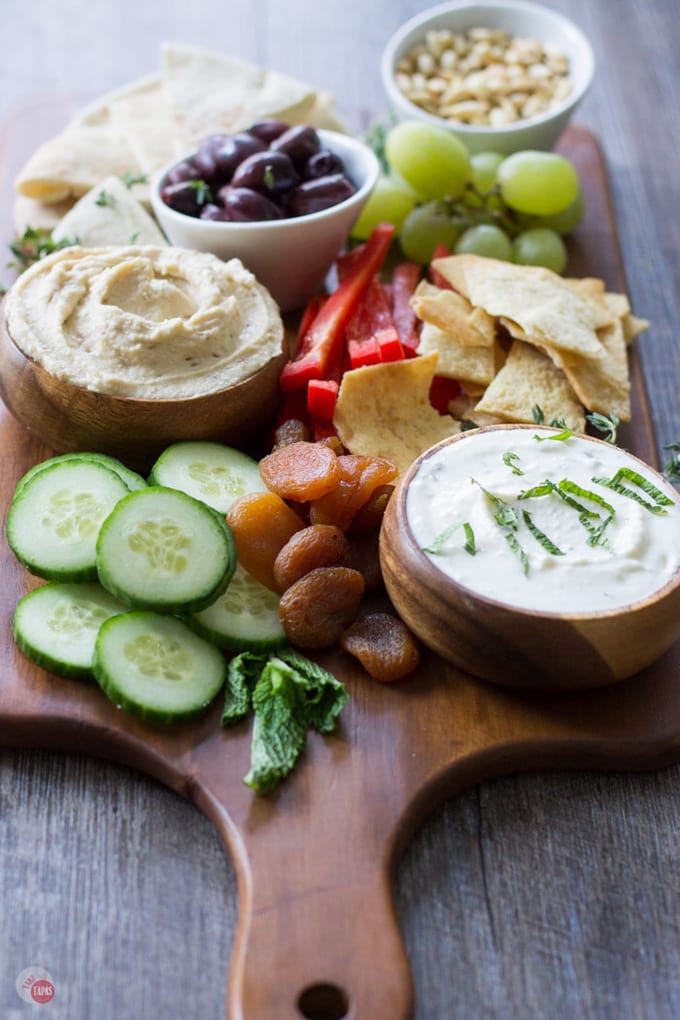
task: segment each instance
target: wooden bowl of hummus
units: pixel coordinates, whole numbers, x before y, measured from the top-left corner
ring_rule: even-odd
[[[388,505],[381,534],[381,562],[386,588],[398,612],[424,643],[465,672],[501,685],[539,690],[577,690],[611,684],[633,676],[661,657],[680,636],[680,497],[659,473],[628,453],[602,441],[556,429],[523,425],[502,425],[464,432],[435,446],[420,457],[401,480]]]
[[[171,247],[113,246],[101,248],[68,247],[39,261],[19,277],[6,294],[0,340],[0,395],[14,417],[58,452],[89,449],[106,452],[140,466],[148,465],[168,443],[183,439],[213,439],[236,445],[246,442],[274,416],[279,400],[278,379],[288,351],[280,311],[268,292],[237,259],[225,263],[212,255]]]

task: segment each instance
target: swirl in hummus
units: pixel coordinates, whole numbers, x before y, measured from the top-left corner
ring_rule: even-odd
[[[283,350],[284,330],[278,307],[269,293],[237,258],[224,262],[211,254],[164,246],[112,246],[97,248],[67,247],[35,263],[16,281],[6,298],[6,326],[17,348],[56,377],[92,391],[135,398],[186,398],[218,391],[247,379]]]

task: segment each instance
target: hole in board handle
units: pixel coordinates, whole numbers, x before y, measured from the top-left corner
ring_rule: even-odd
[[[321,983],[307,987],[302,991],[298,999],[297,1006],[300,1015],[306,1020],[342,1020],[348,1015],[349,1003],[347,995],[341,988],[329,983]]]

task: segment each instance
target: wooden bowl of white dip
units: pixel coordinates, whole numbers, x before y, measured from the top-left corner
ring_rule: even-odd
[[[464,432],[435,446],[420,457],[401,480],[387,507],[380,539],[381,564],[387,590],[397,611],[426,645],[465,672],[505,686],[545,690],[575,690],[608,685],[633,676],[662,656],[680,636],[680,497],[658,472],[623,450],[596,439],[529,425],[501,425]]]
[[[287,354],[285,332],[278,308],[269,294],[236,259],[226,264],[212,255],[168,247],[113,246],[105,249],[66,248],[34,264],[12,285],[4,301],[0,340],[0,396],[14,417],[56,451],[93,450],[109,453],[140,466],[149,465],[167,444],[182,439],[211,439],[233,444],[244,443],[273,417],[279,398],[278,379]]]

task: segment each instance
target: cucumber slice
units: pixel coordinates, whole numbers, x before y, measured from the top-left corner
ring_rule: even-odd
[[[237,652],[250,650],[261,651],[282,647],[288,643],[279,615],[280,596],[260,583],[238,563],[228,587],[210,606],[190,616],[187,621],[190,627],[208,640],[227,650]]]
[[[13,619],[13,636],[19,648],[31,661],[57,675],[82,679],[93,679],[92,662],[96,637],[102,623],[112,616],[125,611],[125,607],[97,583],[69,583],[51,582],[26,594],[19,600]]]
[[[7,538],[11,549],[29,571],[48,580],[75,581],[97,580],[96,557],[96,542],[100,526],[118,501],[129,493],[129,489],[118,475],[102,464],[94,461],[65,459],[45,467],[24,484],[10,506],[6,521]]]
[[[224,591],[232,576],[236,565],[235,545],[231,531],[225,521],[203,503],[177,490],[155,486],[129,494],[119,502],[103,524],[97,541],[97,566],[99,578],[104,587],[129,607],[168,613],[194,612],[205,607]]]
[[[260,475],[257,462],[242,452],[219,443],[204,441],[183,441],[171,445],[159,457],[152,468],[148,483],[177,489],[202,501],[224,514],[236,499],[250,492],[266,491],[266,487]]]
[[[96,638],[93,666],[95,676],[104,693],[120,708],[145,720],[161,723],[171,723],[190,719],[202,713],[223,687],[226,676],[226,661],[221,651],[194,633],[179,619],[147,611],[132,611],[111,618],[103,623]]]
[[[134,491],[146,487],[147,482],[141,475],[129,468],[117,458],[99,452],[72,452],[58,455],[42,461],[30,468],[20,479],[16,486],[13,499],[18,496],[26,483],[43,470],[48,467],[68,461],[92,461],[100,463],[109,468],[123,480],[130,491]]]

